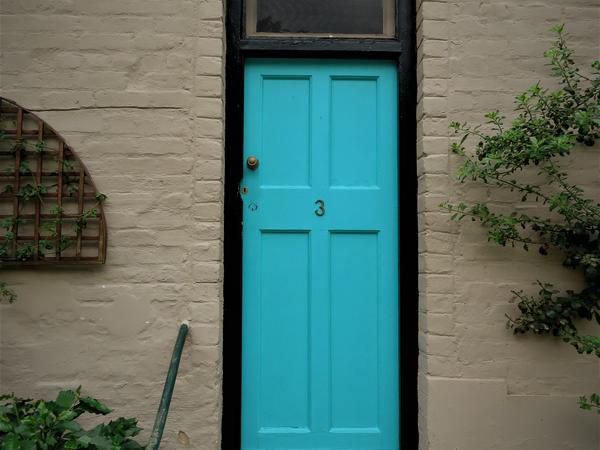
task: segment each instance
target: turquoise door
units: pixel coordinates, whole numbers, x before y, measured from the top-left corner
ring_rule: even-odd
[[[240,188],[244,208],[243,242],[242,445],[243,450],[308,449],[340,449],[389,450],[399,448],[398,262],[397,133],[397,70],[394,63],[377,61],[265,60],[247,60],[245,74],[244,175]],[[249,169],[246,161],[254,155],[259,165]]]

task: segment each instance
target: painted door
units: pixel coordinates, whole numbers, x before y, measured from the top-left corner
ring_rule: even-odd
[[[243,229],[242,449],[341,449],[386,450],[399,448],[398,260],[397,137],[397,69],[392,62],[366,61],[274,60],[247,60],[245,74],[244,175],[240,188],[244,208]],[[259,164],[251,170],[245,162],[254,155]]]

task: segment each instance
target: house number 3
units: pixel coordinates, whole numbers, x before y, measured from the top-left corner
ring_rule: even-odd
[[[323,200],[317,200],[315,203],[316,206],[317,204],[317,209],[314,211],[315,215],[319,216],[320,217],[324,215],[325,213],[325,204]]]

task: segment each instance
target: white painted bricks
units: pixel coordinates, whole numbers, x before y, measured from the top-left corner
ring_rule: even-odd
[[[220,441],[223,188],[223,5],[221,1],[173,0],[3,0],[0,9],[0,93],[39,113],[66,138],[86,162],[100,190],[110,195],[106,209],[109,228],[108,264],[99,270],[21,271],[2,274],[20,293],[16,305],[0,306],[0,390],[47,397],[62,387],[82,384],[87,392],[106,401],[118,415],[138,416],[148,438],[177,329],[181,320],[189,320],[191,325],[162,448],[218,449]],[[484,230],[473,224],[453,225],[438,207],[439,202],[464,196],[473,200],[490,194],[477,186],[457,186],[450,177],[459,162],[448,154],[448,124],[452,119],[479,121],[483,113],[496,107],[510,112],[514,95],[548,74],[541,54],[553,39],[547,30],[556,22],[566,21],[575,48],[585,61],[597,56],[599,7],[595,0],[422,1],[418,1],[418,133],[420,292],[420,408],[421,450],[530,450],[599,449],[597,418],[577,410],[576,396],[599,389],[599,364],[550,339],[514,338],[503,326],[511,287],[530,287],[535,278],[570,281],[571,273],[547,267],[539,257],[485,243]],[[590,152],[579,173],[587,188],[599,190],[599,154]],[[177,443],[179,430],[190,438]]]
[[[138,417],[145,431],[140,440],[146,441],[152,426],[178,327],[182,320],[190,321],[191,333],[186,344],[162,447],[168,449],[187,447],[186,440],[176,441],[180,430],[188,436],[190,449],[219,449],[221,398],[222,232],[223,208],[223,5],[221,1],[160,0],[92,1],[3,0],[0,7],[1,51],[0,94],[34,110],[64,135],[88,166],[99,189],[109,195],[106,207],[110,235],[107,266],[89,270],[3,272],[3,276],[20,294],[17,304],[0,306],[1,357],[0,362],[0,390],[28,396],[54,396],[59,388],[82,385],[86,392],[105,401],[119,415]]]
[[[505,193],[496,195],[488,189],[473,185],[457,185],[452,176],[459,163],[456,157],[449,155],[448,123],[453,120],[481,123],[484,112],[496,109],[511,113],[513,97],[540,79],[548,81],[548,71],[542,54],[554,39],[549,30],[553,24],[565,22],[572,37],[570,41],[583,63],[598,57],[598,27],[600,11],[598,2],[582,0],[566,4],[557,0],[529,1],[423,1],[418,3],[418,148],[420,249],[420,366],[419,381],[421,449],[426,450],[526,450],[599,449],[598,419],[593,415],[578,411],[576,396],[600,390],[600,368],[596,358],[581,356],[564,344],[548,338],[516,337],[504,329],[505,313],[515,313],[515,306],[508,303],[513,288],[533,290],[535,279],[547,280],[561,286],[573,286],[578,282],[573,273],[535,254],[527,255],[521,250],[498,248],[486,242],[485,231],[477,223],[452,224],[438,206],[443,200],[490,199],[500,207],[518,200]],[[577,176],[592,195],[600,186],[600,152],[585,150],[578,165],[592,168],[586,171],[576,170]]]

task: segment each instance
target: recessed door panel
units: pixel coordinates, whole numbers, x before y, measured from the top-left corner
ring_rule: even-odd
[[[304,232],[262,232],[261,237],[261,247],[260,264],[261,277],[259,302],[252,306],[259,308],[256,313],[259,317],[260,354],[257,355],[260,373],[260,396],[258,400],[260,411],[259,427],[261,431],[294,428],[309,428],[309,347],[308,343],[309,331],[309,234]],[[294,258],[280,258],[285,254],[294,256]]]
[[[331,363],[331,425],[334,429],[359,432],[365,428],[378,429],[378,392],[379,388],[378,375],[379,367],[378,360],[379,354],[373,350],[378,348],[378,312],[379,300],[378,275],[379,269],[377,233],[341,233],[331,233],[330,248],[330,287],[331,309],[330,331]]]
[[[331,80],[331,186],[376,186],[377,180],[377,79],[351,79],[336,78]]]
[[[263,167],[261,171],[261,184],[279,186],[306,186],[310,184],[310,78],[306,77],[264,77],[262,81],[262,106],[261,117],[268,119],[261,123],[259,146],[263,162]]]
[[[397,114],[396,67],[392,62],[366,61],[274,60],[247,60],[245,77],[244,176],[239,187],[243,203],[243,309],[242,392],[242,450],[340,450],[395,450],[399,449],[398,280]]]

